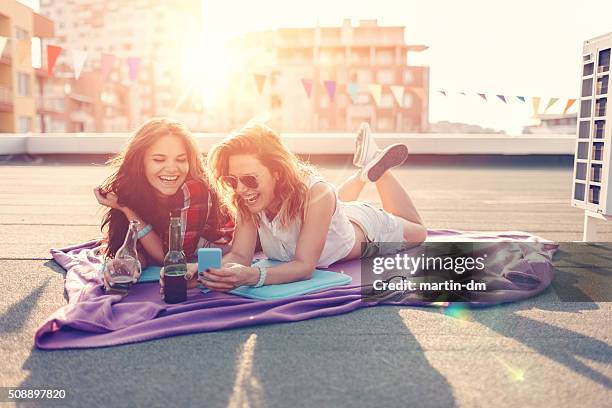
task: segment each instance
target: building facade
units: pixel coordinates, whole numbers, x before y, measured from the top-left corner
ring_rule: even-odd
[[[284,131],[326,132],[355,130],[362,121],[369,122],[374,130],[380,132],[425,132],[428,126],[429,67],[408,65],[408,53],[426,50],[426,46],[405,44],[403,26],[379,26],[376,20],[360,21],[355,27],[350,20],[345,20],[341,27],[285,28],[269,32],[251,33],[244,40],[243,48],[249,51],[252,57],[247,65],[254,70],[270,74],[261,99],[270,111],[270,124]],[[406,87],[400,104],[392,94],[391,86]],[[381,86],[381,95],[378,104],[369,90],[372,84]],[[306,94],[301,79],[313,80],[310,95]],[[334,98],[330,97],[324,81],[334,81],[327,86],[335,86]],[[355,88],[356,94],[349,91],[349,84]]]
[[[110,130],[130,130],[149,118],[155,116],[171,116],[184,121],[191,127],[197,119],[197,111],[190,102],[189,88],[181,75],[180,68],[194,33],[201,23],[201,6],[199,1],[184,0],[64,0],[60,2],[52,0],[40,0],[41,12],[55,22],[57,35],[53,40],[53,45],[88,52],[83,72],[100,73],[102,53],[115,56],[116,60],[106,82],[120,84],[126,88],[128,102],[123,113],[130,116],[125,129],[119,129],[119,122],[113,124]],[[133,82],[129,77],[126,58],[139,58],[138,75]],[[70,69],[72,62],[70,52],[63,52],[56,64]],[[107,89],[106,93],[117,94],[106,99],[122,100],[122,93]],[[103,110],[118,109],[121,104],[115,103],[113,107],[105,106]]]
[[[0,56],[0,133],[25,133],[39,130],[37,118],[36,95],[36,71],[32,65],[32,38],[48,38],[54,35],[53,23],[47,18],[36,13],[26,6],[14,0],[3,0],[0,4],[0,36],[8,39]]]

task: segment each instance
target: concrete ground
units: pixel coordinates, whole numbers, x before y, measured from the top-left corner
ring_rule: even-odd
[[[65,304],[62,270],[50,259],[49,248],[77,243],[98,236],[100,213],[90,190],[109,173],[104,166],[51,162],[38,163],[9,162],[0,166],[0,387],[65,389],[69,396],[57,406],[129,406],[282,407],[457,406],[536,407],[565,406],[609,407],[612,399],[612,307],[606,302],[562,302],[554,289],[522,303],[450,314],[438,309],[383,307],[364,309],[343,315],[306,321],[176,337],[125,346],[91,350],[41,351],[33,348],[34,330],[55,310]],[[430,228],[485,230],[524,230],[558,242],[581,239],[583,212],[570,207],[571,169],[566,165],[521,165],[412,165],[397,171]],[[323,174],[337,184],[351,173],[351,167],[339,162],[324,162]],[[562,275],[593,269],[588,263],[565,262]],[[602,240],[612,241],[612,226],[601,224]],[[363,195],[364,200],[377,201],[373,187]],[[609,279],[606,269],[602,276]]]

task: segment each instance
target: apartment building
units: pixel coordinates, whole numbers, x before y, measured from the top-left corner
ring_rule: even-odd
[[[180,68],[193,34],[201,24],[201,6],[199,1],[186,0],[66,0],[60,1],[40,0],[41,12],[56,23],[56,36],[53,43],[68,49],[87,51],[87,59],[83,72],[100,72],[102,53],[114,55],[116,60],[107,82],[119,84],[127,88],[125,114],[129,115],[128,128],[114,130],[130,130],[149,118],[155,116],[171,116],[184,121],[191,126],[199,113],[190,102],[189,89],[182,76]],[[130,80],[125,59],[134,57],[140,60],[136,81]],[[58,66],[70,67],[72,63],[70,53],[65,51],[58,60]],[[120,102],[123,98],[119,96],[110,98]],[[114,128],[119,127],[119,123],[115,123]]]
[[[36,71],[32,65],[32,38],[48,38],[54,35],[53,23],[48,18],[36,13],[28,7],[14,0],[3,0],[0,4],[0,37],[8,38],[0,57],[0,133],[24,133],[38,130],[36,106]]]
[[[425,51],[426,45],[406,45],[403,26],[379,26],[376,20],[362,20],[355,27],[350,20],[345,20],[341,27],[284,28],[269,32],[251,33],[245,39],[243,47],[251,50],[252,63],[248,64],[251,69],[269,73],[268,83],[264,89],[264,102],[269,108],[272,125],[284,131],[302,131],[323,132],[355,130],[362,121],[369,122],[374,130],[380,132],[425,132],[428,127],[429,67],[409,66],[409,53]],[[400,103],[392,93],[390,86],[406,86]],[[381,94],[378,102],[373,98],[370,87],[381,85]],[[312,80],[312,87],[308,97],[301,82],[304,78]],[[324,81],[334,81],[331,87],[335,85],[334,98],[330,97]],[[348,83],[357,88],[357,95],[351,95],[348,89]]]

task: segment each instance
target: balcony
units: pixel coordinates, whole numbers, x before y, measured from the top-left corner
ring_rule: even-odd
[[[8,39],[1,55],[0,56],[0,64],[11,64],[12,58],[12,40]]]
[[[0,86],[0,112],[12,112],[13,108],[13,101],[12,90],[8,87],[4,86]]]

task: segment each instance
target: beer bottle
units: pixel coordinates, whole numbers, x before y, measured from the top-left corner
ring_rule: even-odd
[[[186,300],[186,281],[185,277],[187,270],[186,258],[182,249],[181,236],[182,222],[180,217],[172,212],[170,219],[169,232],[169,249],[164,259],[164,281],[165,285],[164,292],[164,301],[167,303],[179,303]]]

